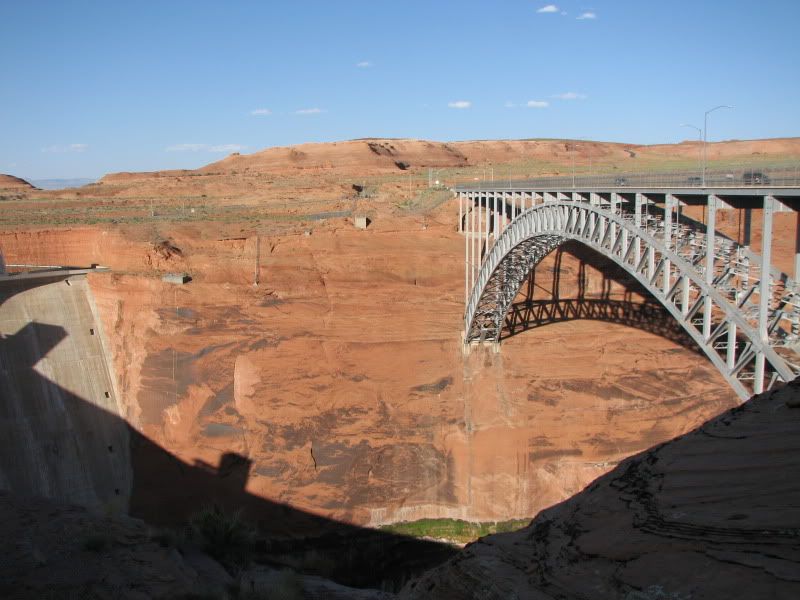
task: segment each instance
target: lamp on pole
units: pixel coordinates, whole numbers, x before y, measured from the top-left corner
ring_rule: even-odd
[[[732,109],[732,106],[724,105],[720,105],[708,110],[704,114],[703,143],[703,158],[702,181],[702,186],[705,187],[706,183],[706,175],[707,153],[707,120],[710,113],[722,108],[727,108]]]
[[[440,172],[444,170],[444,168],[436,169],[429,168],[428,185],[429,188],[435,187],[439,187],[440,182],[437,176]]]
[[[688,127],[694,129],[698,132],[698,141],[701,142],[700,156],[701,170],[702,168],[702,151],[703,133],[702,129],[693,125],[684,123],[680,125],[683,127]]]

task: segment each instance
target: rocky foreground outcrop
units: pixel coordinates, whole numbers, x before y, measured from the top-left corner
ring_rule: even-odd
[[[727,411],[686,435],[629,458],[578,495],[539,514],[529,527],[514,533],[489,536],[467,547],[463,553],[404,588],[401,599],[583,599],[668,600],[735,598],[800,598],[800,382],[795,381],[784,389],[755,397],[740,407]]]
[[[122,598],[127,599],[179,597],[184,594],[223,592],[230,578],[219,563],[200,553],[185,557],[141,521],[120,516],[105,518],[94,515],[86,509],[39,498],[19,497],[0,490],[0,597],[20,599],[49,598]]]
[[[395,596],[375,590],[354,589],[317,576],[306,575],[284,568],[260,565],[231,569],[190,544],[180,541],[173,532],[153,528],[139,520],[122,516],[104,517],[82,508],[41,498],[21,497],[0,489],[0,598],[12,600],[71,599],[146,600],[150,599],[181,600],[197,599],[226,600],[237,598],[295,600],[384,600]]]

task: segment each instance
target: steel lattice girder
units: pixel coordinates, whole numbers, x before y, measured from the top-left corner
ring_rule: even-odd
[[[485,257],[470,295],[465,316],[465,342],[499,341],[505,317],[526,276],[549,253],[568,239],[576,240],[606,256],[622,267],[658,299],[707,355],[742,399],[749,397],[753,390],[746,387],[744,382],[753,380],[756,373],[763,372],[769,377],[767,388],[779,380],[787,381],[795,377],[794,367],[775,351],[769,341],[761,338],[739,302],[731,300],[724,287],[727,277],[718,277],[709,284],[697,266],[700,261],[692,261],[636,225],[629,215],[617,215],[598,206],[575,201],[551,201],[528,209],[514,219],[498,238]],[[771,318],[772,330],[780,317],[778,313]],[[718,341],[726,333],[729,341],[725,343]]]

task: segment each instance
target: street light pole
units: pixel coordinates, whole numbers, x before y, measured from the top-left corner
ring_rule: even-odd
[[[732,106],[724,105],[720,105],[706,111],[704,115],[703,142],[703,158],[702,181],[702,185],[705,189],[706,181],[707,150],[707,120],[709,114],[719,109],[726,108],[732,109]]]
[[[573,190],[576,186],[575,175],[575,158],[574,154],[575,152],[575,144],[573,143],[571,150],[572,174],[572,186]]]
[[[700,158],[701,168],[702,170],[702,152],[703,132],[700,128],[690,124],[681,124],[681,126],[690,128],[695,129],[698,133],[698,141],[701,142],[700,154]]]
[[[591,141],[584,137],[580,140],[586,143],[585,148],[587,152],[589,162],[589,166],[588,177],[591,179],[593,175],[593,166],[592,161],[593,159],[591,150]]]

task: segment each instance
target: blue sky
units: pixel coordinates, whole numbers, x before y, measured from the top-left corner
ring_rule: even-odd
[[[289,2],[208,2],[197,0],[54,2],[0,2],[0,171],[29,178],[94,177],[113,171],[196,167],[221,158],[232,151],[251,152],[270,146],[369,137],[412,137],[442,140],[544,137],[566,137],[639,143],[675,142],[698,135],[680,123],[702,126],[704,110],[723,103],[736,107],[718,111],[709,117],[709,140],[800,136],[800,1],[564,0],[555,3],[523,1],[356,0]]]

